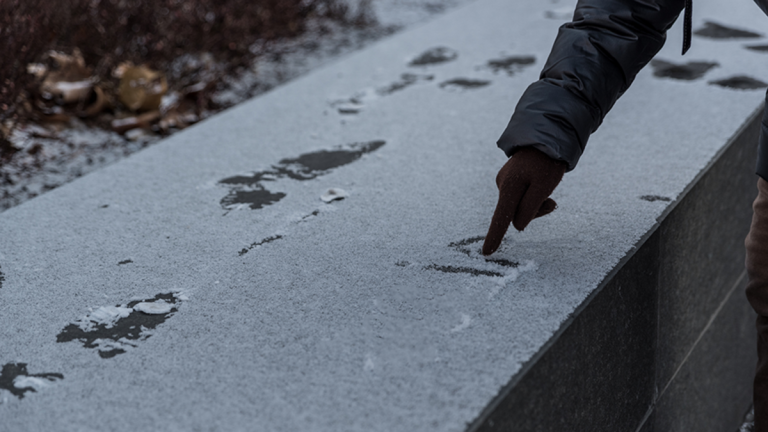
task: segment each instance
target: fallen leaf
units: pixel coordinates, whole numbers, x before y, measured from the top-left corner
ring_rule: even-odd
[[[119,85],[118,94],[120,101],[127,107],[133,111],[152,111],[158,109],[162,100],[162,96],[167,92],[168,88],[166,79],[163,73],[142,66],[136,67],[126,67],[122,74]]]

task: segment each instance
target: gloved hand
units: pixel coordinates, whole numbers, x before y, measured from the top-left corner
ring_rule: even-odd
[[[549,197],[561,180],[566,170],[567,166],[565,162],[554,160],[542,152],[532,147],[523,147],[512,155],[499,172],[496,178],[496,182],[499,189],[499,199],[482,250],[483,255],[489,255],[497,250],[510,224],[520,231],[524,230],[532,219],[551,213],[556,207],[556,202]]]

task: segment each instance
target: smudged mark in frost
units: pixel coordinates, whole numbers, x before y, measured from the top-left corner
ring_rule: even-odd
[[[424,269],[429,270],[435,270],[446,273],[460,273],[469,274],[475,276],[485,276],[500,277],[504,277],[504,274],[495,271],[478,269],[467,267],[458,267],[449,265],[445,266],[433,264],[434,265],[425,266]]]
[[[134,301],[124,305],[101,307],[65,327],[57,336],[57,342],[62,343],[77,340],[81,342],[84,347],[97,349],[101,358],[111,358],[137,346],[136,341],[145,340],[151,336],[148,331],[154,329],[172,316],[177,310],[177,302],[182,300],[183,296],[172,293],[157,294],[154,298]]]
[[[671,202],[672,200],[671,198],[657,195],[645,195],[640,197],[640,199],[650,202],[661,201],[667,202]]]
[[[709,84],[727,88],[743,90],[754,90],[768,88],[768,83],[743,75],[723,79],[709,82]]]
[[[487,67],[495,73],[504,72],[511,76],[520,71],[527,66],[533,65],[535,62],[535,56],[511,56],[498,59],[492,59],[487,62]]]
[[[509,260],[500,258],[496,258],[492,259],[487,259],[484,261],[491,263],[497,264],[502,266],[507,267],[515,268],[519,266],[519,262]]]
[[[549,10],[544,13],[545,18],[551,19],[562,20],[571,20],[573,16],[574,12],[574,7],[564,7],[560,8]]]
[[[350,195],[342,189],[338,188],[329,188],[320,198],[323,202],[328,203],[338,200],[342,200],[348,197]]]
[[[239,253],[239,256],[242,256],[247,253],[254,248],[283,238],[283,236],[281,235],[276,235],[264,239],[258,242],[253,243],[249,246],[247,248],[243,248]]]
[[[456,250],[465,254],[469,257],[471,254],[471,249],[466,246],[485,240],[485,236],[476,236],[478,237],[473,237],[454,242],[449,243],[449,247],[456,249]]]
[[[0,372],[0,388],[8,391],[19,399],[23,399],[26,392],[36,392],[48,386],[57,380],[64,379],[63,375],[59,373],[48,373],[30,374],[27,370],[27,363],[6,363]]]
[[[768,45],[748,45],[750,46],[745,46],[745,48],[753,51],[762,52],[768,52]]]
[[[377,89],[377,93],[382,96],[386,96],[406,88],[419,82],[426,81],[432,81],[435,77],[432,75],[426,75],[406,73],[401,75],[400,79],[386,86]]]
[[[244,207],[259,209],[278,202],[286,197],[285,193],[269,191],[264,187],[264,183],[287,177],[294,180],[303,181],[310,180],[326,174],[339,167],[355,162],[365,154],[372,152],[382,147],[386,142],[381,139],[369,142],[355,143],[328,150],[321,150],[304,154],[296,158],[283,159],[269,169],[249,175],[233,176],[220,180],[219,184],[230,186],[230,193],[222,199],[220,204],[224,209],[231,210]]]
[[[508,284],[516,281],[520,274],[529,271],[534,271],[538,268],[534,261],[528,260],[524,265],[509,269],[504,277],[495,279],[496,282],[489,292],[489,300],[492,299]]]
[[[485,80],[472,79],[464,78],[457,78],[451,80],[440,83],[439,87],[446,90],[451,91],[456,91],[471,90],[481,88],[491,84],[491,81]]]
[[[746,30],[737,29],[712,22],[706,21],[703,27],[693,32],[694,35],[714,39],[754,38],[758,38],[762,37],[762,34]]]
[[[425,66],[444,63],[452,61],[458,58],[458,53],[457,51],[447,47],[434,47],[424,52],[412,60],[408,65],[412,67]]]
[[[676,64],[662,60],[655,60],[657,59],[651,61],[651,65],[654,69],[654,76],[670,78],[680,80],[694,80],[702,77],[711,69],[720,65],[715,62],[689,62],[685,64]]]
[[[123,265],[131,263],[133,263],[134,262],[130,259],[126,259],[128,260],[125,260],[118,262],[118,265]]]
[[[399,261],[395,263],[396,266],[401,267],[408,267],[410,264],[410,262],[406,261]]]
[[[466,314],[462,313],[461,314],[461,323],[451,329],[451,332],[458,332],[462,331],[466,329],[470,326],[471,320],[471,316]]]

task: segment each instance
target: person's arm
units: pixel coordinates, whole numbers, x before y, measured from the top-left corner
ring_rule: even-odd
[[[663,46],[668,31],[684,7],[686,0],[579,0],[572,21],[562,26],[539,80],[530,86],[522,96],[506,129],[497,143],[510,159],[498,175],[499,201],[483,249],[484,255],[496,251],[511,222],[519,230],[523,230],[532,219],[550,213],[556,205],[549,197],[564,173],[575,168],[591,133],[595,131],[616,101],[628,88],[637,74]],[[537,157],[540,151],[549,158]]]

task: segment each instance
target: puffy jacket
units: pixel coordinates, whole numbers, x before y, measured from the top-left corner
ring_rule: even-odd
[[[555,159],[565,161],[569,171],[575,167],[587,143],[590,134],[594,132],[617,100],[629,87],[637,74],[663,46],[667,32],[686,5],[686,0],[579,0],[572,21],[561,27],[549,57],[538,81],[529,86],[521,98],[507,127],[497,144],[509,157],[520,147],[533,146]],[[768,181],[768,109],[763,117],[757,173]],[[768,0],[755,0],[762,10],[768,15]]]

